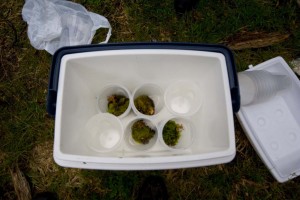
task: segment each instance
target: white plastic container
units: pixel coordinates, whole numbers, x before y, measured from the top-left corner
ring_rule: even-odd
[[[107,152],[112,151],[118,148],[122,142],[123,138],[123,132],[124,132],[122,124],[118,118],[111,114],[105,113],[103,114],[97,114],[93,116],[89,119],[88,120],[85,127],[86,133],[85,142],[88,147],[92,150],[98,152]]]
[[[233,57],[229,50],[221,46],[213,45],[187,44],[142,44],[113,44],[62,48],[56,52],[50,76],[47,104],[47,112],[55,117],[54,158],[57,164],[67,167],[114,170],[146,170],[180,168],[205,166],[229,162],[234,158],[236,152],[232,108],[236,113],[240,107],[238,82],[233,62]],[[196,112],[188,115],[188,119],[193,125],[193,142],[190,147],[175,151],[167,148],[158,141],[147,151],[136,151],[128,147],[122,135],[119,135],[122,141],[108,151],[99,151],[89,147],[84,141],[89,141],[89,136],[85,127],[89,120],[99,112],[96,108],[98,96],[105,86],[111,84],[120,86],[128,89],[131,95],[135,89],[146,83],[152,83],[159,86],[166,95],[167,88],[179,81],[177,80],[194,82],[199,93],[200,109],[195,108]],[[284,182],[300,175],[300,84],[298,79],[286,63],[280,56],[248,69],[245,73],[262,70],[266,72],[283,78],[285,84],[276,84],[280,79],[274,77],[267,81],[259,75],[262,82],[258,83],[246,78],[240,82],[242,89],[243,105],[237,115],[249,139],[263,161],[276,179],[280,182]],[[159,127],[166,119],[187,117],[181,113],[172,112],[164,105],[157,114],[151,120],[155,127]],[[120,120],[120,131],[138,116],[133,112],[129,112],[126,116],[113,119]],[[116,138],[114,133],[108,140],[108,144]],[[257,88],[261,84],[265,86]],[[269,93],[264,94],[267,89]],[[249,90],[253,91],[247,94]]]
[[[263,101],[252,101],[241,107],[237,115],[248,137],[258,154],[275,178],[280,182],[284,182],[300,175],[300,84],[299,80],[284,60],[280,57],[276,57],[247,70],[247,72],[260,72],[261,70],[284,77],[284,79],[276,79],[281,82],[279,87],[268,95],[268,98],[262,97]],[[261,93],[265,92],[268,93],[271,87],[261,87],[268,91],[261,91]],[[240,82],[240,87],[243,88],[243,82]],[[271,85],[276,87],[276,82]]]
[[[174,114],[175,115],[186,116],[190,116],[198,112],[199,108],[201,107],[202,101],[201,91],[196,83],[192,81],[187,80],[185,81],[178,81],[170,85],[166,90],[164,97],[166,106],[170,112]]]
[[[128,45],[129,49],[112,49],[113,45],[108,45],[84,48],[73,47],[62,49],[56,53],[54,57],[56,68],[51,73],[59,74],[58,80],[51,80],[49,85],[54,85],[58,81],[57,90],[55,121],[54,158],[57,164],[67,167],[116,170],[142,170],[165,169],[194,167],[205,166],[229,162],[234,158],[236,152],[231,94],[231,86],[234,79],[235,69],[228,70],[232,57],[228,57],[228,51],[222,47],[208,46],[199,51],[200,45],[160,45],[138,45],[134,48]],[[163,91],[178,80],[188,80],[196,83],[201,95],[201,108],[188,119],[195,125],[193,132],[193,144],[182,152],[174,152],[165,148],[158,142],[148,151],[133,151],[127,147],[124,141],[117,150],[106,152],[99,152],[93,151],[81,143],[86,136],[84,127],[88,120],[97,113],[96,105],[97,97],[106,85],[111,84],[123,85],[131,94],[138,87],[146,83],[156,83]],[[161,110],[151,121],[157,126],[161,122],[173,116],[164,105]],[[124,127],[137,116],[133,111],[126,116],[120,119]],[[48,97],[48,111],[54,104],[49,101],[56,93],[50,86]],[[59,73],[54,71],[59,69]]]

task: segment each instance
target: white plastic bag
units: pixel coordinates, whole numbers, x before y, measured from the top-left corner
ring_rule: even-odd
[[[101,43],[107,43],[111,35],[111,27],[109,21],[103,16],[87,11],[84,7],[79,4],[64,0],[26,0],[22,12],[23,20],[28,23],[28,36],[33,47],[40,50],[44,49],[52,55],[59,47],[67,46],[87,44],[91,43],[97,29],[102,28],[107,28],[108,32],[106,38],[107,39]]]

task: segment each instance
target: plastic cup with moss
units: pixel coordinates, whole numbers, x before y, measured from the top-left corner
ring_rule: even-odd
[[[122,118],[129,114],[131,107],[130,102],[129,91],[124,87],[120,85],[114,84],[106,86],[102,91],[101,90],[99,97],[98,95],[97,106],[98,110],[102,113],[109,113],[114,115],[120,118]]]
[[[192,146],[193,141],[194,127],[191,121],[188,120],[184,118],[172,118],[163,122],[160,127],[159,136],[160,140],[163,144],[164,146],[170,150],[183,150],[188,148]]]
[[[136,88],[134,92],[133,91],[132,102],[131,100],[133,110],[138,116],[149,117],[151,117],[157,115],[162,109],[164,105],[163,93],[162,89],[158,86],[154,84],[144,84],[137,88]]]
[[[125,141],[128,147],[132,150],[143,151],[148,150],[155,145],[156,142],[158,137],[157,128],[154,123],[153,124],[150,120],[143,118],[137,118],[135,119],[129,123],[125,130]]]

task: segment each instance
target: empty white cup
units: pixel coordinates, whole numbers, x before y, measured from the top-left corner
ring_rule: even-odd
[[[150,83],[145,83],[147,84],[144,84],[135,89],[132,95],[131,104],[131,106],[134,112],[139,116],[145,117],[147,118],[156,116],[163,108],[164,106],[163,94],[163,90],[158,86],[154,84]],[[154,104],[155,109],[153,115],[147,115],[139,111],[135,104],[134,100],[140,96],[143,96],[141,95],[145,95],[152,99]]]
[[[129,104],[126,110],[122,114],[117,117],[122,118],[128,115],[131,109],[130,100],[130,94],[128,90],[124,87],[120,85],[116,84],[111,84],[106,86],[101,90],[101,91],[97,99],[97,108],[99,112],[103,113],[107,113],[108,107],[108,97],[112,96],[113,95],[122,95],[128,98],[129,100]]]
[[[123,137],[123,127],[121,121],[115,116],[111,114],[107,113],[100,113],[91,117],[88,121],[85,127],[86,133],[85,139],[86,141],[87,146],[91,149],[97,152],[103,152],[112,151],[119,147],[122,141]]]
[[[138,117],[136,118],[130,122],[128,124],[125,130],[125,134],[124,137],[125,143],[129,149],[136,151],[146,151],[150,149],[156,144],[158,137],[158,130],[155,124],[148,119]],[[147,144],[142,144],[135,141],[132,136],[132,127],[135,122],[140,121],[138,120],[143,120],[146,125],[150,128],[155,131],[155,133],[153,137],[151,138]]]
[[[201,92],[196,82],[186,80],[182,80],[176,82],[172,84],[166,89],[164,97],[165,102],[166,106],[171,113],[175,115],[182,116],[189,116],[194,114],[198,111],[202,104],[202,98],[200,92]]]
[[[159,127],[159,139],[162,145],[169,150],[184,150],[190,148],[193,143],[195,129],[193,123],[189,120],[185,118],[179,117],[173,117],[171,118],[166,120],[161,123]],[[170,146],[165,142],[164,137],[164,128],[168,121],[171,121],[169,120],[175,121],[175,123],[181,126],[182,126],[182,130],[181,130],[179,139],[177,144],[173,146]]]
[[[291,81],[289,77],[285,75],[271,74],[273,73],[263,70],[254,70],[252,71],[246,71],[238,73],[238,77],[240,90],[241,100],[241,105],[248,105],[254,103],[260,103],[269,99],[276,95],[280,91],[287,89],[291,85]]]

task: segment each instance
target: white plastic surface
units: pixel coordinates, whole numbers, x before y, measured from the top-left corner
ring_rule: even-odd
[[[278,93],[273,97],[265,101],[250,104],[242,107],[237,115],[246,133],[252,144],[263,161],[276,179],[280,182],[284,182],[297,176],[300,175],[300,94],[300,83],[298,79],[284,60],[280,56],[258,65],[246,71],[265,70],[275,74],[280,74],[289,77],[291,81],[291,85]]]
[[[131,170],[162,169],[168,169],[186,167],[204,166],[228,162],[235,157],[235,143],[233,117],[226,64],[224,54],[206,52],[182,50],[164,50],[156,49],[150,50],[140,49],[138,50],[115,50],[72,54],[64,56],[61,62],[58,91],[55,124],[54,159],[60,165],[69,167],[99,169]],[[131,93],[139,86],[145,83],[152,83],[158,85],[164,91],[171,84],[179,80],[191,80],[196,83],[202,95],[202,105],[200,110],[189,118],[195,126],[193,144],[190,148],[177,152],[173,152],[166,148],[158,142],[147,152],[133,151],[124,144],[113,152],[101,153],[93,151],[81,142],[87,136],[83,127],[89,118],[97,113],[95,106],[100,91],[108,84],[119,84],[127,88]],[[173,116],[164,105],[160,113],[150,120],[157,126],[163,121]],[[124,127],[137,116],[133,112],[120,120]]]

